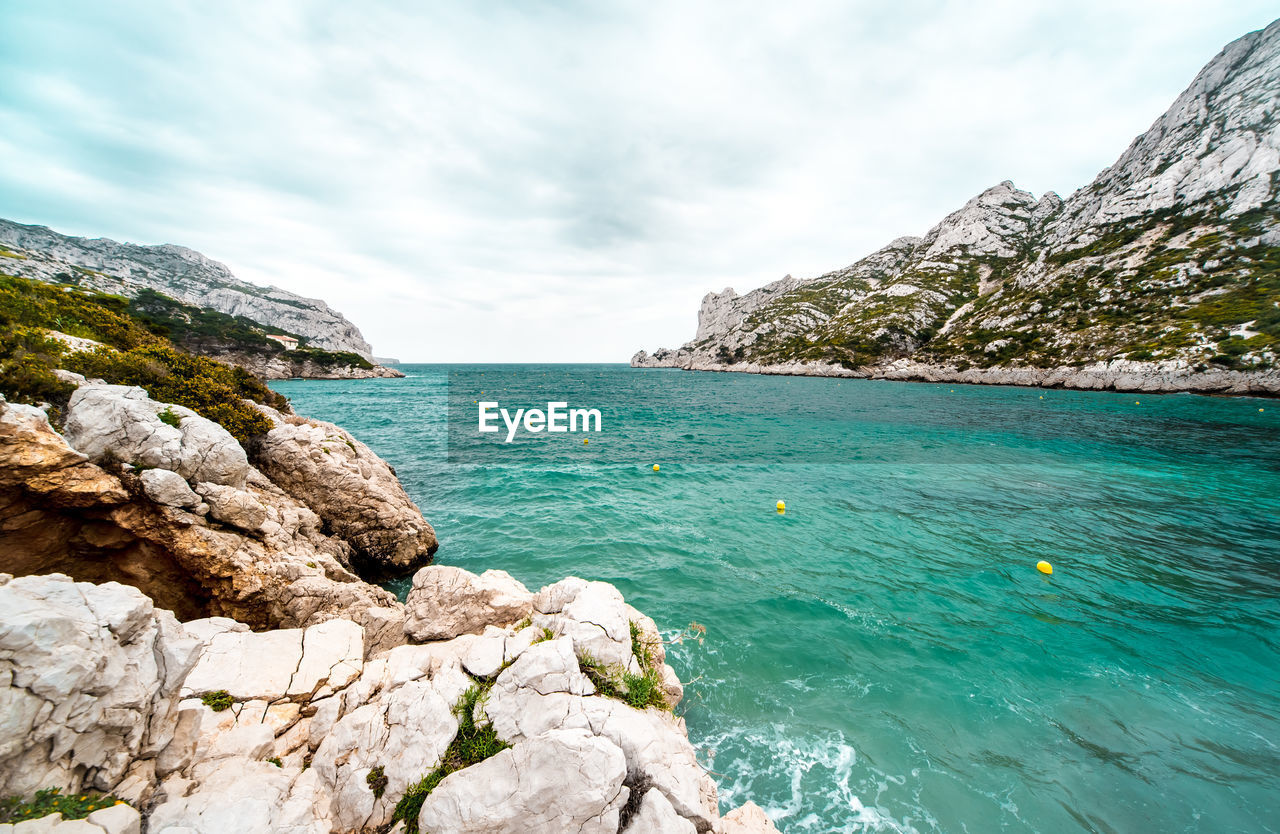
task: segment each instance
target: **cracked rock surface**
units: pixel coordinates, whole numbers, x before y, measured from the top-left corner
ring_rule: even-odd
[[[654,707],[642,710],[598,694],[580,667],[568,600],[592,584],[574,578],[539,591],[539,599],[562,599],[559,636],[531,626],[497,625],[511,616],[505,603],[489,611],[480,633],[420,644],[403,644],[365,656],[363,627],[341,617],[300,629],[253,632],[230,618],[214,617],[181,623],[131,586],[77,582],[58,576],[0,577],[0,780],[0,791],[28,795],[44,787],[111,792],[142,810],[147,832],[166,834],[269,832],[354,834],[385,829],[405,792],[440,765],[459,732],[458,706],[470,688],[482,692],[471,718],[510,747],[446,775],[424,800],[419,819],[423,831],[509,834],[581,832],[764,834],[776,831],[761,812],[718,814],[715,784],[699,765],[681,719]],[[596,619],[641,616],[616,593],[600,593],[612,609],[580,608]],[[496,676],[477,676],[463,665],[480,654],[488,665],[502,658]],[[646,792],[629,804],[633,788]]]

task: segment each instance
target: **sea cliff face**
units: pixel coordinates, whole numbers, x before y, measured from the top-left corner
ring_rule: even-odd
[[[261,287],[236,279],[226,266],[192,250],[176,245],[140,246],[102,238],[90,239],[66,236],[40,226],[23,225],[0,218],[0,272],[52,282],[63,282],[132,298],[145,289],[152,289],[185,303],[248,319],[305,337],[313,346],[332,351],[350,351],[372,362],[372,348],[355,325],[319,299],[306,298],[272,287]]]
[[[807,281],[788,277],[741,296],[730,289],[704,297],[695,338],[678,350],[639,351],[632,359],[633,366],[1147,390],[1186,390],[1277,395],[1280,342],[1280,138],[1280,27],[1280,21],[1229,44],[1198,76],[1167,112],[1110,167],[1065,201],[1051,192],[1038,199],[1007,181],[985,190],[920,238],[904,237],[846,268]]]

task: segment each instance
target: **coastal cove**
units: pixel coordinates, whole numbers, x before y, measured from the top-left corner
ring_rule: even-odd
[[[716,776],[725,808],[752,798],[786,831],[1263,831],[1280,806],[1274,739],[1280,737],[1277,619],[1280,614],[1280,424],[1269,400],[635,370],[620,366],[398,366],[406,380],[273,382],[299,412],[343,425],[387,460],[440,535],[437,563],[471,570],[501,569],[533,588],[572,574],[613,583],[670,636],[694,620],[707,628],[706,640],[670,646],[669,660],[687,686],[682,711],[702,761]],[[450,387],[482,375],[498,400],[503,387],[549,384],[605,411],[605,428],[579,456],[450,458]],[[956,434],[948,420],[961,411],[982,424]],[[713,448],[735,437],[737,465]],[[653,457],[672,447],[687,450],[683,460]],[[1035,572],[1039,558],[1054,563],[1052,579]],[[770,464],[761,451],[794,453]]]

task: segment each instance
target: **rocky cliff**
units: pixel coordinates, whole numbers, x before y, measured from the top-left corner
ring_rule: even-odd
[[[176,245],[140,246],[102,238],[90,239],[66,236],[40,226],[23,225],[0,219],[0,272],[54,282],[63,282],[132,298],[147,288],[192,305],[247,319],[306,338],[311,345],[326,350],[352,352],[372,362],[372,349],[356,326],[321,300],[302,297],[273,287],[261,287],[236,279],[226,266],[192,250]]]
[[[65,575],[0,577],[0,700],[7,708],[0,729],[0,794],[26,796],[55,787],[75,797],[103,791],[126,803],[72,826],[57,814],[17,827],[30,832],[139,832],[140,822],[153,834],[428,832],[432,834],[778,834],[766,816],[751,803],[721,818],[714,781],[700,766],[682,721],[660,706],[634,707],[610,688],[593,653],[606,649],[662,671],[669,705],[680,693],[654,622],[628,605],[612,585],[571,578],[532,593],[502,572],[474,575],[448,568],[426,568],[416,577],[409,618],[433,620],[438,638],[427,643],[407,640],[365,656],[369,637],[358,623],[337,617],[305,627],[255,633],[231,619],[216,617],[180,622],[133,587],[75,582]]]
[[[15,574],[61,572],[89,582],[118,581],[132,583],[183,618],[225,615],[258,628],[300,627],[341,614],[362,624],[373,647],[396,637],[404,622],[394,597],[359,576],[405,575],[429,561],[437,545],[434,533],[386,463],[339,427],[262,408],[272,427],[246,450],[225,428],[184,407],[153,401],[141,388],[95,383],[63,373],[76,388],[66,408],[61,433],[37,407],[0,402],[0,568]]]
[[[1065,201],[1051,192],[1038,199],[1007,181],[982,192],[920,238],[903,237],[849,267],[808,280],[785,278],[740,297],[730,289],[704,297],[695,339],[679,349],[636,353],[632,366],[1149,390],[1189,390],[1280,395],[1280,26],[1280,21],[1229,44],[1159,119],[1108,169]]]

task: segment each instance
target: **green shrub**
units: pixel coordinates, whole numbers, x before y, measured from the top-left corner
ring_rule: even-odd
[[[351,366],[364,369],[373,369],[373,364],[359,355],[351,352],[342,352],[328,351],[316,348],[301,347],[289,352],[288,358],[297,361],[308,360],[324,366]]]
[[[591,680],[599,695],[618,699],[637,709],[644,709],[648,707],[670,710],[662,677],[662,670],[652,649],[645,640],[637,623],[631,622],[632,651],[641,669],[641,674],[630,673],[618,666],[607,666],[589,653],[584,652],[579,661],[580,669]]]
[[[0,328],[0,393],[10,402],[30,404],[49,402],[57,409],[65,405],[74,389],[73,385],[59,381],[52,371],[66,347],[62,343],[47,337],[41,332],[24,328]]]
[[[29,802],[16,795],[0,799],[0,824],[9,824],[38,819],[53,813],[61,813],[64,820],[76,820],[86,818],[91,812],[123,803],[112,795],[89,793],[62,795],[58,787],[39,790]]]
[[[389,781],[385,774],[385,770],[384,766],[380,765],[371,769],[366,776],[366,782],[376,799],[380,799],[384,795],[385,789]]]
[[[201,696],[201,702],[215,712],[220,712],[232,706],[235,702],[233,697],[225,690],[221,690],[207,693]]]
[[[278,757],[270,757],[266,759],[267,762],[272,764],[281,769],[283,766],[282,760]]]
[[[68,355],[63,363],[66,368],[89,377],[99,377],[111,383],[141,386],[155,400],[184,406],[221,425],[242,443],[254,436],[264,434],[271,429],[271,421],[242,399],[248,399],[274,406],[280,405],[280,397],[243,369],[226,365],[205,357],[190,355],[165,346],[147,346],[125,351],[104,349]]]
[[[19,326],[54,330],[75,336],[92,339],[117,348],[128,349],[149,344],[164,344],[164,340],[158,337],[128,315],[128,301],[122,297],[83,291],[0,274],[0,325]]]
[[[498,738],[491,725],[475,725],[474,708],[486,697],[490,685],[477,684],[467,690],[452,710],[459,720],[458,732],[436,768],[417,783],[409,787],[394,809],[392,821],[403,821],[405,834],[419,834],[418,818],[423,802],[441,781],[452,773],[491,757],[511,746]]]
[[[181,421],[181,416],[174,412],[171,407],[168,406],[157,415],[161,422],[176,428],[180,427]]]

